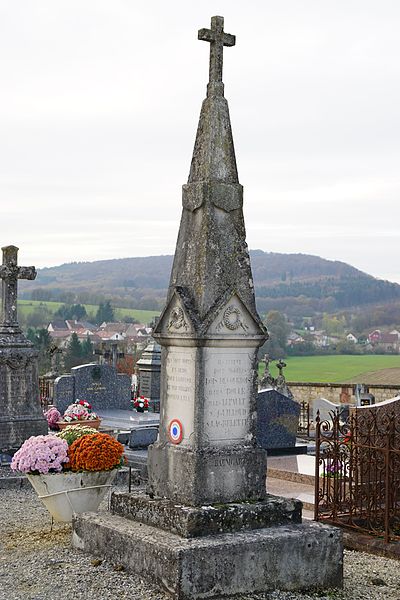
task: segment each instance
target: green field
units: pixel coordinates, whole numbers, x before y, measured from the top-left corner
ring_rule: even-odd
[[[379,371],[386,369],[400,369],[400,355],[368,355],[364,356],[352,355],[333,355],[328,356],[290,357],[283,360],[288,366],[283,370],[287,381],[296,382],[343,382],[351,380],[355,382],[362,379],[361,374]],[[274,362],[270,364],[271,375],[276,376],[278,373]],[[264,364],[260,363],[260,373],[264,372]]]
[[[139,323],[148,324],[153,320],[154,316],[158,316],[161,312],[157,311],[123,308],[114,308],[115,318],[119,320],[126,316],[129,316],[137,320]],[[58,309],[58,308],[65,303],[55,302],[23,300],[18,300],[18,313],[23,316],[27,316],[40,306],[45,306],[53,315]],[[99,305],[84,304],[87,313],[96,314]]]

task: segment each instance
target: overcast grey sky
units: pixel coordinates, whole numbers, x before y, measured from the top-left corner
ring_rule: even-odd
[[[240,180],[245,188],[245,216],[249,248],[278,252],[302,252],[345,261],[375,276],[400,282],[399,250],[400,148],[400,4],[397,0],[225,0],[200,2],[149,0],[0,0],[0,245],[14,244],[20,247],[20,263],[44,267],[68,262],[174,253],[181,210],[181,186],[187,179],[199,114],[208,78],[209,44],[197,40],[197,29],[209,26],[212,14],[225,16],[225,31],[236,35],[236,47],[224,49],[225,94],[229,102]]]

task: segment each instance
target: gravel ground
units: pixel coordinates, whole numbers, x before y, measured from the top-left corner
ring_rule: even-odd
[[[51,531],[51,521],[48,513],[30,488],[18,490],[0,490],[0,600],[77,600],[81,599],[90,600],[126,599],[135,600],[170,600],[169,597],[138,577],[127,573],[120,566],[105,560],[101,561],[70,547],[71,525],[56,524]],[[398,561],[346,550],[344,563],[345,575],[344,591],[332,591],[317,595],[278,592],[240,596],[240,600],[308,600],[314,599],[324,600],[400,600],[400,566]],[[106,502],[101,510],[106,510]]]

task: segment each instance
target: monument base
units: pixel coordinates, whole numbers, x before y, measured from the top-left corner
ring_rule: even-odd
[[[74,517],[72,542],[74,547],[97,556],[104,556],[142,577],[147,578],[168,592],[174,600],[195,600],[228,597],[246,593],[260,593],[277,589],[291,591],[309,590],[313,591],[343,586],[343,547],[341,530],[314,522],[304,524],[288,525],[193,538],[189,539],[142,523],[111,514],[85,513]]]
[[[148,448],[148,466],[149,478],[148,491],[151,496],[166,497],[175,502],[186,504],[192,506],[230,502],[256,501],[265,497],[266,453],[263,449],[245,446],[209,447],[197,449],[190,447],[176,446],[166,443],[157,442]]]
[[[298,500],[269,495],[264,500],[257,502],[232,503],[193,507],[177,504],[166,498],[151,498],[144,493],[113,492],[111,499],[110,511],[114,514],[174,533],[186,538],[198,537],[249,530],[281,525],[298,524],[302,523],[302,503]]]

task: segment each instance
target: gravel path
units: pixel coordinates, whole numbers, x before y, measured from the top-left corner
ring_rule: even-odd
[[[169,597],[138,577],[127,573],[119,566],[107,561],[97,561],[92,557],[70,547],[71,525],[56,524],[52,531],[50,516],[30,488],[18,490],[0,490],[0,600],[106,600],[110,599],[149,600],[170,600]],[[318,595],[278,592],[268,594],[241,596],[240,600],[310,600],[316,598],[320,600],[400,600],[400,565],[397,561],[373,556],[357,552],[345,551],[345,587],[343,592],[333,591]],[[104,502],[103,510],[107,509]]]

